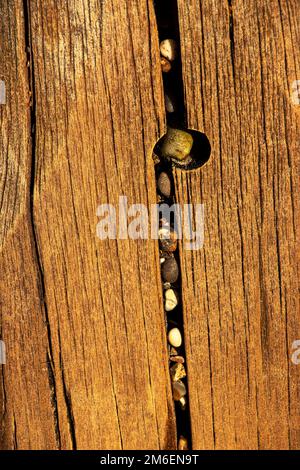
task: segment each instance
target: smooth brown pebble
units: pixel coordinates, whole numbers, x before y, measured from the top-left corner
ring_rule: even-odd
[[[152,158],[153,160],[155,165],[159,163],[160,161],[160,159],[158,155],[154,152],[153,151]]]
[[[171,196],[172,187],[171,180],[169,176],[166,172],[161,172],[158,178],[157,182],[157,186],[160,193],[164,196],[168,198]]]
[[[188,441],[184,436],[180,436],[178,443],[178,450],[180,451],[184,451],[188,450]]]
[[[170,359],[172,362],[181,363],[179,364],[184,364],[185,362],[185,360],[183,356],[175,355],[170,355]]]
[[[161,68],[163,73],[169,73],[171,70],[172,66],[170,61],[163,57],[161,57]]]
[[[169,236],[168,238],[164,238],[160,240],[160,247],[162,251],[168,252],[172,252],[176,251],[177,247],[177,240],[178,238],[176,233],[174,230],[170,230]]]
[[[163,263],[162,268],[162,275],[164,282],[167,282],[174,283],[178,280],[179,274],[179,270],[177,262],[174,258],[169,258]]]
[[[184,383],[180,381],[176,381],[178,382],[173,382],[172,386],[173,390],[173,397],[175,401],[178,401],[185,396],[187,392],[186,387]]]

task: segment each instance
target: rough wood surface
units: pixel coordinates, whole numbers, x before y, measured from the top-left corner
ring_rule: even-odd
[[[31,157],[30,118],[29,106],[30,102],[23,10],[20,8],[21,2],[8,2],[0,1],[0,45],[1,50],[0,63],[0,77],[5,83],[7,100],[5,105],[0,105],[0,122],[1,136],[0,143],[1,165],[0,190],[1,209],[0,222],[1,253],[0,264],[1,296],[0,305],[1,309],[0,326],[1,339],[5,341],[7,353],[7,364],[1,367],[0,448],[51,448],[55,446],[55,428],[48,375],[49,345],[47,335],[46,318],[31,221],[30,192]]]
[[[175,171],[179,202],[196,201],[205,203],[205,240],[203,252],[182,252],[185,335],[187,349],[193,448],[237,449],[242,448],[261,449],[300,448],[300,367],[291,363],[291,348],[293,341],[300,338],[299,301],[299,151],[299,107],[292,103],[291,94],[293,81],[300,77],[298,1],[256,1],[179,0],[183,69],[189,127],[206,132],[212,145],[211,160],[204,168],[191,174]]]
[[[152,1],[50,0],[44,1],[0,0],[0,79],[6,81],[7,105],[0,105],[1,294],[0,337],[7,345],[7,364],[1,367],[0,392],[0,447],[4,449],[160,449],[176,448],[176,431],[168,368],[157,241],[102,241],[96,238],[97,206],[102,203],[118,204],[119,195],[127,195],[129,204],[139,202],[148,206],[156,201],[152,148],[165,129],[158,41]],[[245,1],[179,0],[183,70],[189,126],[206,132],[212,145],[212,158],[204,168],[191,173],[175,172],[178,201],[205,203],[206,228],[204,249],[198,252],[181,251],[184,311],[193,445],[194,449],[269,448],[300,448],[299,390],[300,368],[290,361],[292,341],[300,338],[299,303],[299,219],[299,162],[299,108],[291,100],[292,81],[299,79],[299,24],[297,20],[297,1],[255,0]]]
[[[0,147],[11,173],[1,180],[4,197],[4,244],[2,248],[3,268],[1,272],[5,285],[3,291],[2,336],[8,347],[8,364],[2,368],[6,399],[2,416],[5,429],[4,447],[30,448],[172,448],[176,447],[176,430],[169,378],[161,291],[157,241],[103,241],[96,238],[96,210],[99,203],[117,204],[119,195],[127,195],[129,204],[139,202],[148,206],[156,201],[154,169],[151,154],[153,144],[164,131],[164,115],[156,27],[152,3],[147,1],[125,2],[71,2],[50,0],[42,4],[37,1],[30,1],[28,34],[32,44],[33,116],[36,131],[32,138],[32,153],[29,130],[28,80],[26,66],[23,2],[16,1],[8,12],[2,1],[2,18],[9,18],[14,27],[2,23],[1,40],[7,46],[7,56],[1,67],[7,67],[8,105],[1,110],[1,127],[6,133]],[[32,214],[29,208],[30,188],[30,167],[33,174]],[[49,387],[46,360],[49,356]]]

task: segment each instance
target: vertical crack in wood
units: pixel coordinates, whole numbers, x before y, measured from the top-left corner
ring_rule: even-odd
[[[64,371],[64,366],[62,357],[62,353],[60,333],[58,331],[59,345],[59,358],[60,366],[63,391],[64,398],[67,410],[67,417],[69,426],[69,430],[71,438],[72,444],[72,450],[77,450],[77,446],[75,430],[75,423],[72,406],[71,395],[67,388]]]
[[[61,449],[61,441],[59,425],[58,414],[57,398],[56,389],[56,384],[54,372],[53,367],[53,362],[48,352],[47,351],[46,360],[47,367],[48,373],[48,378],[50,390],[51,398],[51,403],[53,408],[54,420],[56,436],[57,446],[58,444],[59,449]]]
[[[235,53],[234,34],[234,30],[233,11],[232,0],[228,0],[229,14],[229,28],[230,44],[231,56],[231,60],[233,75],[233,79],[235,83]]]
[[[15,416],[13,416],[13,450],[18,450],[17,431],[17,426]]]
[[[61,372],[64,398],[67,410],[67,416],[69,425],[69,429],[72,443],[72,450],[77,450],[76,436],[75,431],[75,423],[72,406],[71,396],[67,388],[64,374],[63,365],[61,368]]]
[[[4,365],[2,365],[1,368],[1,378],[2,376],[1,385],[1,390],[2,388],[1,395],[1,417],[0,424],[1,422],[0,435],[0,448],[2,449],[4,448],[5,438],[5,422],[7,414],[7,398],[5,384],[4,369]]]
[[[38,242],[38,238],[34,218],[34,194],[35,172],[36,148],[36,110],[35,87],[34,65],[31,36],[32,36],[30,18],[30,0],[23,0],[24,24],[25,41],[28,67],[28,75],[29,91],[31,98],[30,116],[31,152],[31,166],[30,195],[29,208],[32,238],[37,267],[39,287],[40,299],[44,311],[48,342],[48,350],[46,360],[51,398],[51,402],[53,409],[54,423],[57,445],[60,450],[61,446],[61,439],[59,425],[57,400],[52,347],[51,331],[46,300],[44,276],[43,271]]]
[[[168,38],[176,40],[178,50],[174,74],[176,74],[176,82],[172,91],[176,97],[177,106],[178,108],[173,119],[167,112],[167,126],[187,128],[187,112],[185,104],[186,103],[184,91],[183,77],[181,57],[180,32],[178,13],[178,0],[154,0],[154,6],[157,22],[157,27],[160,41]],[[191,432],[191,419],[189,402],[188,383],[186,383],[187,393],[186,411],[182,411],[175,406],[176,419],[177,437],[185,436],[191,444],[192,439]],[[169,163],[161,162],[156,164],[156,168],[167,171],[171,180],[171,185],[174,189],[174,177],[172,173],[172,165]],[[182,305],[179,306],[177,318],[184,337],[184,325]],[[160,22],[161,16],[170,21],[170,26],[167,28],[169,37],[160,27]],[[179,254],[177,252],[176,257],[180,274],[179,289],[182,298],[181,262]],[[170,198],[170,205],[176,203],[176,197],[175,195]],[[163,73],[163,81],[164,91],[167,91],[167,84]],[[184,339],[183,338],[182,349],[183,353],[186,359]],[[188,373],[188,365],[186,362],[186,369]]]

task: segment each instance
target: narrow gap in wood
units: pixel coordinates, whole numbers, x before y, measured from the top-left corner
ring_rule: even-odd
[[[1,393],[0,398],[1,402],[0,419],[0,448],[1,450],[5,449],[5,424],[7,416],[7,398],[5,380],[5,366],[1,364],[1,387],[0,389]],[[0,330],[1,336],[0,336],[2,339],[2,316],[1,319],[1,332]]]
[[[13,450],[18,450],[17,431],[17,426],[15,416],[13,416]]]
[[[165,40],[169,40],[170,39],[175,41],[175,59],[164,61],[165,57],[161,56],[162,64],[162,72],[165,96],[167,93],[174,103],[175,111],[173,112],[167,112],[168,125],[175,127],[183,128],[187,128],[186,115],[186,110],[184,96],[184,90],[181,58],[180,49],[180,35],[177,0],[154,0],[160,44]],[[166,67],[170,69],[166,72]]]
[[[72,445],[72,450],[77,450],[77,444],[75,428],[75,421],[74,419],[72,403],[70,393],[69,393],[66,385],[64,371],[62,362],[62,358],[60,357],[60,364],[61,368],[62,378],[63,393],[67,411],[67,417],[68,421],[69,429]],[[61,356],[61,352],[60,351],[60,356]]]
[[[234,30],[233,15],[232,0],[228,0],[229,16],[229,29],[230,43],[231,57],[231,61],[232,67],[233,77],[235,77],[235,60],[234,55],[235,57],[234,40]]]
[[[168,339],[169,363],[173,396],[175,403],[176,421],[179,450],[187,450],[191,444],[191,433],[190,414],[188,400],[188,387],[186,378],[185,349],[184,343],[183,324],[181,273],[178,243],[178,233],[176,229],[179,219],[179,214],[169,212],[169,217],[164,218],[164,211],[159,211],[159,243],[162,280],[164,293],[164,303],[165,317]],[[186,112],[185,108],[180,50],[180,39],[177,0],[154,0],[161,52],[161,65],[162,67],[166,111],[168,128],[181,129],[186,127]],[[176,203],[172,170],[173,161],[161,157],[161,146],[165,136],[155,145],[153,158],[156,164],[155,168],[158,192],[158,203],[161,209],[164,205],[170,209]],[[166,47],[165,55],[162,50],[164,43]]]
[[[34,218],[34,210],[33,203],[34,193],[36,153],[36,108],[35,85],[34,67],[32,47],[31,37],[30,8],[30,0],[23,0],[24,22],[24,30],[27,60],[29,89],[30,99],[30,124],[31,140],[30,144],[31,148],[31,170],[29,208],[32,233],[32,237],[39,278],[40,300],[44,308],[49,350],[46,355],[46,361],[48,373],[51,402],[53,410],[54,421],[57,445],[60,450],[61,447],[61,441],[58,417],[58,411],[56,389],[53,360],[51,333],[45,294],[45,289],[44,276],[40,256]]]
[[[186,112],[183,81],[180,41],[180,35],[177,0],[154,0],[155,9],[156,13],[161,51],[161,65],[163,77],[164,92],[168,131],[157,143],[154,150],[156,155],[170,161],[173,166],[186,171],[198,169],[207,163],[210,157],[211,151],[211,145],[206,135],[198,130],[187,128]],[[188,155],[184,155],[184,158],[171,158],[170,155],[165,155],[165,143],[168,139],[174,141],[174,138],[180,138],[185,146]],[[192,137],[192,143],[191,148],[188,147],[189,141]]]

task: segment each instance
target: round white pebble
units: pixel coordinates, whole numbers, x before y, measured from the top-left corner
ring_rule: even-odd
[[[170,237],[170,228],[169,228],[164,227],[159,229],[158,234],[159,240],[169,239]]]
[[[160,44],[160,52],[162,56],[170,61],[174,61],[176,57],[177,53],[177,45],[175,40],[171,39],[164,39]]]
[[[177,328],[172,328],[169,332],[168,336],[168,340],[171,345],[176,348],[180,347],[182,343],[182,338],[180,330]]]
[[[178,304],[178,299],[176,294],[174,290],[173,289],[169,289],[165,291],[165,308],[166,312],[169,312],[175,309]]]

